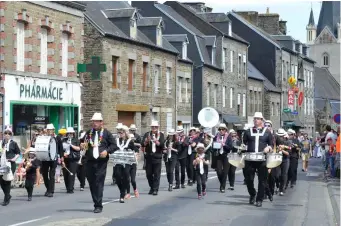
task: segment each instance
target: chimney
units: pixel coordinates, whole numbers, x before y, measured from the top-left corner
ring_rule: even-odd
[[[258,12],[254,11],[236,11],[238,12],[234,12],[241,16],[250,23],[256,26],[258,26]]]
[[[308,56],[309,58],[308,52],[308,48],[305,44],[303,47],[303,55]]]
[[[206,7],[204,2],[189,2],[185,3],[181,3],[189,6],[198,13],[202,13],[205,12]]]
[[[262,29],[271,35],[278,35],[279,33],[279,14],[275,13],[269,13],[269,8],[267,8],[267,12],[264,14],[259,14],[258,17],[258,27]]]
[[[269,14],[269,7],[267,7],[266,12],[266,14]]]
[[[288,34],[287,33],[287,29],[286,25],[287,21],[280,20],[279,23],[279,31],[284,35]]]

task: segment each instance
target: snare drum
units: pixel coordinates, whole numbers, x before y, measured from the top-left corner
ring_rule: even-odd
[[[267,156],[267,168],[274,168],[280,165],[282,162],[283,155],[279,153],[268,153]]]
[[[6,165],[7,166],[0,166],[0,175],[4,175],[10,172],[11,168],[10,167]]]
[[[228,157],[228,162],[232,165],[238,168],[244,168],[245,166],[245,154],[241,154],[241,155],[237,153],[229,153],[227,157]]]
[[[266,159],[266,155],[265,157],[264,153],[246,152],[248,153],[245,153],[245,160],[248,161],[265,161]]]
[[[52,161],[56,160],[57,156],[57,143],[55,138],[50,136],[38,136],[36,140],[35,145],[36,156],[38,160],[43,161]]]

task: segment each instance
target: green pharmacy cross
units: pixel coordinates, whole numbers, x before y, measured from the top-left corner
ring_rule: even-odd
[[[100,57],[94,56],[92,56],[91,59],[91,63],[89,64],[82,64],[78,63],[77,66],[77,73],[79,73],[90,72],[93,80],[99,80],[100,78],[100,73],[102,72],[106,72],[106,64],[101,64],[100,61]]]

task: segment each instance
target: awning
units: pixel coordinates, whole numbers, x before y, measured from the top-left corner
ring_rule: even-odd
[[[282,116],[282,120],[284,125],[287,126],[292,126],[299,127],[303,128],[304,126],[304,125],[301,121],[297,115],[294,115],[290,113],[283,113]]]
[[[222,114],[223,121],[226,123],[231,123],[235,125],[242,125],[242,123],[239,117],[240,116],[234,115],[228,115],[224,114],[223,116]]]

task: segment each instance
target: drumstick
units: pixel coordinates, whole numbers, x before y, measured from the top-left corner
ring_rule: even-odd
[[[73,176],[73,173],[69,171],[69,170],[64,164],[63,167],[64,168],[68,171],[71,176]]]

